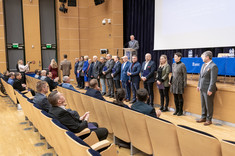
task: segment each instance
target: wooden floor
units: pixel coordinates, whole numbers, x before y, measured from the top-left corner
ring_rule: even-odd
[[[1,139],[0,144],[0,156],[42,156],[42,155],[46,156],[55,155],[55,151],[52,149],[47,149],[45,140],[39,140],[39,133],[33,131],[33,127],[28,125],[30,124],[25,121],[24,114],[22,110],[18,110],[12,103],[8,97],[0,97],[0,121],[1,119],[0,136]],[[202,130],[213,135],[219,139],[219,140],[226,139],[235,141],[235,128],[223,125],[218,125],[214,124],[210,126],[206,127],[201,124],[195,123],[195,117],[189,116],[182,116],[180,117],[172,115],[172,112],[166,112],[161,114],[161,118],[168,120],[177,125],[178,124],[186,125],[190,127],[195,128],[199,130]],[[126,156],[130,155],[130,149],[120,148],[117,147],[117,150],[120,156]],[[108,140],[113,142],[112,135],[109,135]],[[146,156],[142,153],[139,153],[135,156]],[[113,99],[105,98],[110,101],[113,101]],[[85,90],[80,90],[81,92],[85,92]],[[36,146],[37,144],[42,146]],[[157,134],[157,129],[156,132]]]

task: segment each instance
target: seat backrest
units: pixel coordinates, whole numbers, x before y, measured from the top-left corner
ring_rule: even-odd
[[[221,151],[221,147],[220,143],[217,138],[205,132],[194,129],[186,126],[180,125],[178,125],[177,128],[177,133],[180,147],[182,156],[206,156],[210,155],[213,156],[220,156],[222,155]]]
[[[104,127],[107,128],[109,133],[113,133],[113,131],[111,125],[109,116],[107,112],[106,106],[104,105],[108,104],[110,104],[106,102],[95,98],[92,98],[93,102],[93,105],[97,115],[98,121],[100,127]]]
[[[81,93],[76,92],[72,92],[72,97],[73,95],[74,101],[75,109],[79,114],[80,115],[82,116],[85,112],[85,109],[83,105],[83,102],[81,98]]]
[[[97,117],[96,112],[92,103],[93,103],[92,97],[82,94],[81,95],[82,103],[84,107],[86,112],[88,111],[90,112],[89,121],[94,122],[98,122],[98,121]]]
[[[51,131],[51,122],[52,118],[48,116],[48,113],[46,111],[42,110],[41,113],[41,122],[44,123],[43,127],[41,127],[39,128],[41,135],[43,135],[46,139],[48,143],[52,146],[55,146],[53,145],[57,142],[56,141],[53,137],[52,134],[53,136],[53,131]]]
[[[124,117],[123,113],[123,109],[126,109],[119,106],[113,105],[115,104],[106,103],[106,105],[107,111],[109,116],[113,131],[114,135],[120,139],[124,141],[129,143],[130,142],[130,138],[126,123]]]
[[[145,115],[141,113],[128,109],[123,109],[123,112],[125,120],[130,137],[131,143],[134,147],[150,155],[153,154],[152,146],[150,141],[150,137],[148,132],[147,125],[145,119]]]
[[[64,88],[64,90],[66,90],[66,99],[68,104],[69,102],[69,105],[70,109],[75,110],[76,110],[75,102],[73,94],[74,91],[73,91],[69,89],[67,89]]]
[[[222,140],[221,143],[222,155],[225,156],[234,156],[235,154],[235,142],[234,141]]]
[[[146,115],[145,117],[149,134],[151,136],[150,138],[153,150],[153,153],[160,156],[181,156],[180,149],[178,141],[177,131],[176,130],[176,126],[173,124],[171,122],[160,119],[154,118]]]

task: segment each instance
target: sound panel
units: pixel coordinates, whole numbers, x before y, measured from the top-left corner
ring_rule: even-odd
[[[68,6],[72,6],[76,7],[76,0],[68,0]]]

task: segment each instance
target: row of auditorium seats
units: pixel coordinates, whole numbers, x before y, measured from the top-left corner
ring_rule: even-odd
[[[100,126],[108,128],[109,133],[113,133],[114,137],[114,142],[117,138],[126,142],[131,143],[131,154],[133,154],[137,149],[149,154],[168,156],[169,155],[181,155],[186,156],[190,155],[192,156],[196,155],[231,156],[235,155],[235,142],[224,140],[220,141],[213,136],[207,133],[182,125],[175,125],[168,121],[162,119],[158,119],[147,116],[143,114],[114,105],[107,102],[101,101],[85,95],[81,93],[69,90],[58,86],[57,90],[63,93],[66,99],[67,104],[68,108],[78,111],[79,114],[83,114],[87,111],[90,111],[90,121],[97,122]],[[35,79],[31,77],[27,77],[27,79]],[[30,85],[35,86],[35,83]],[[30,80],[31,83],[33,80]]]

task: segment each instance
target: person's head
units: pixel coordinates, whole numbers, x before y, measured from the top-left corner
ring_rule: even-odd
[[[64,59],[67,59],[67,54],[64,54]]]
[[[18,60],[18,64],[23,65],[23,60]]]
[[[179,52],[178,52],[174,54],[174,59],[177,64],[178,61],[179,63],[182,57],[182,54]]]
[[[95,63],[98,59],[98,58],[95,54],[95,56],[93,56],[93,60]]]
[[[84,61],[87,61],[89,57],[87,55],[85,56],[84,57]]]
[[[119,57],[117,56],[113,56],[114,62],[115,62],[119,61]]]
[[[92,79],[90,82],[90,87],[94,89],[99,90],[98,83],[97,79]]]
[[[63,82],[66,83],[70,83],[70,79],[69,76],[63,76]]]
[[[132,57],[132,61],[133,63],[137,62],[138,59],[136,55],[133,55]]]
[[[147,62],[151,60],[151,55],[152,54],[148,53],[145,55],[145,59]]]
[[[84,61],[84,56],[81,56],[80,59],[82,61]]]
[[[9,75],[9,76],[11,79],[15,79],[15,73],[14,72],[10,72]]]
[[[148,97],[148,91],[144,88],[140,88],[142,89],[138,89],[136,93],[136,98],[137,96],[138,101],[145,102],[147,101]]]
[[[7,70],[3,72],[4,76],[9,76],[9,71]]]
[[[167,64],[167,56],[165,55],[161,55],[160,58],[160,65],[164,65]]]
[[[125,89],[123,88],[118,88],[116,92],[116,101],[119,102],[123,101],[125,99],[126,95]]]
[[[41,72],[41,76],[46,76],[47,72],[46,70],[42,70]]]
[[[128,61],[128,57],[126,56],[121,57],[123,58],[123,62],[127,62]]]
[[[52,78],[52,73],[51,72],[47,72],[46,75],[47,77]]]
[[[49,103],[53,106],[66,106],[65,99],[65,98],[62,93],[61,93],[57,91],[53,91],[49,94],[48,99]]]
[[[105,57],[101,56],[103,57],[100,57],[100,62],[103,63],[105,62]]]
[[[54,58],[53,60],[52,58],[51,63],[52,64],[50,64],[52,68],[57,68],[58,66],[57,67],[57,63]]]
[[[112,55],[111,54],[107,54],[106,57],[107,61],[108,60],[112,59]]]
[[[130,40],[134,40],[135,39],[134,35],[130,35]]]
[[[204,63],[205,62],[206,63],[211,61],[213,56],[213,55],[211,51],[205,51],[201,56],[201,57]]]
[[[46,93],[48,93],[48,89],[49,87],[46,81],[38,81],[36,85],[36,89],[38,93],[48,94]]]
[[[36,75],[40,75],[40,70],[36,69],[35,72]]]
[[[91,64],[92,63],[92,59],[88,59],[88,63]]]
[[[79,58],[75,58],[75,63],[79,62]]]
[[[16,74],[15,72],[15,77],[17,80],[21,80],[22,76],[21,73],[17,72]]]

